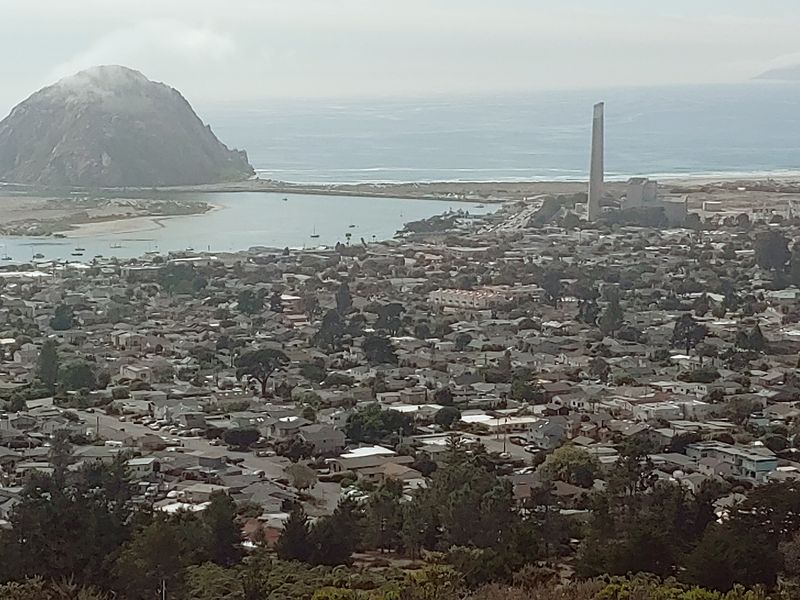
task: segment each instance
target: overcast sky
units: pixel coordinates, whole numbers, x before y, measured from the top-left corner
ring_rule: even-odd
[[[663,3],[646,0],[113,0],[0,0],[0,112],[4,113],[36,89],[72,72],[97,64],[123,64],[180,89],[191,102],[206,105],[220,101],[294,97],[366,97],[391,95],[422,96],[432,94],[664,84],[743,81],[771,67],[800,63],[800,7],[797,0],[672,0]]]

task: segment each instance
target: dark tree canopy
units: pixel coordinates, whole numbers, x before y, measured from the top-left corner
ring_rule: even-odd
[[[755,259],[757,264],[764,269],[777,271],[782,270],[789,259],[791,255],[788,244],[788,240],[784,234],[777,230],[771,229],[758,234],[755,243]]]
[[[59,365],[58,353],[56,343],[52,340],[46,340],[43,344],[39,354],[37,365],[37,376],[48,390],[52,393],[54,390],[58,379]]]
[[[676,322],[673,330],[672,341],[673,346],[684,347],[687,354],[705,339],[707,332],[706,326],[698,322],[691,313],[684,313]]]
[[[391,341],[387,337],[376,335],[368,335],[363,342],[362,347],[369,363],[374,365],[381,364],[397,364],[397,356]]]
[[[383,410],[378,404],[373,404],[356,412],[349,418],[345,431],[348,438],[356,443],[380,443],[395,434],[409,435],[413,429],[413,422],[409,415],[392,410]]]
[[[267,384],[270,377],[277,369],[284,367],[289,364],[289,359],[282,351],[271,348],[264,348],[244,352],[236,358],[237,377],[241,378],[246,376],[250,379],[256,381],[260,384],[262,397],[267,397]]]

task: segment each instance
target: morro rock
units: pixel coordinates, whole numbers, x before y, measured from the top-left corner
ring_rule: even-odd
[[[254,174],[245,152],[228,149],[199,118],[190,105],[178,91],[164,84],[151,81],[137,71],[119,66],[100,66],[83,71],[40,90],[15,107],[0,124],[0,181],[48,186],[90,187],[131,187],[205,184],[246,179]]]

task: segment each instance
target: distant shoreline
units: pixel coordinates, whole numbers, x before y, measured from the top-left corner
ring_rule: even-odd
[[[469,202],[502,203],[542,194],[576,193],[585,191],[589,180],[558,180],[544,181],[522,180],[452,181],[328,183],[297,183],[265,179],[253,179],[244,181],[216,184],[154,188],[159,193],[223,193],[254,192],[292,194],[433,200],[452,202]],[[649,177],[671,187],[694,187],[700,185],[733,185],[738,183],[773,182],[784,184],[796,183],[800,188],[800,170],[793,172],[758,172],[737,174],[653,175]],[[611,189],[621,188],[627,181],[628,177],[619,179],[607,178],[606,185]],[[139,193],[144,190],[127,189],[124,193]],[[122,189],[115,193],[123,193]]]
[[[143,199],[168,195],[260,192],[265,193],[340,196],[434,200],[452,202],[483,202],[500,203],[517,199],[520,194],[569,193],[584,191],[589,181],[585,179],[567,180],[444,180],[438,181],[323,183],[308,182],[298,183],[266,179],[251,179],[241,181],[183,186],[107,188],[79,188],[63,189],[41,188],[0,182],[0,193],[18,188],[30,197],[57,197],[66,198],[79,194],[102,197]],[[689,175],[671,174],[654,174],[649,177],[671,187],[768,182],[787,184],[796,183],[800,188],[800,170],[775,172],[719,173]],[[629,178],[611,178],[605,181],[610,190],[623,186]]]
[[[453,203],[498,204],[523,201],[544,195],[577,194],[586,192],[587,181],[453,181],[401,183],[303,184],[271,180],[253,179],[230,183],[156,188],[122,188],[86,190],[50,190],[20,186],[24,191],[18,198],[28,200],[60,198],[62,214],[56,219],[40,207],[24,212],[24,222],[47,227],[50,232],[73,238],[97,235],[110,235],[151,231],[163,226],[160,221],[177,216],[198,215],[224,207],[206,195],[218,193],[267,193],[272,194],[376,198],[434,201]],[[709,191],[722,201],[742,194],[800,195],[800,171],[793,173],[752,173],[737,177],[723,175],[703,175],[658,179],[664,189],[674,194],[698,194],[705,197]],[[140,214],[101,214],[82,219],[69,218],[69,199],[81,196],[118,201],[134,200],[142,203]],[[150,202],[165,200],[196,206],[191,208],[185,207],[174,214],[147,214],[145,206]],[[626,180],[611,179],[605,183],[609,191],[618,195],[624,191]],[[4,184],[0,189],[0,196],[14,197],[14,186]],[[11,226],[19,215],[9,215],[6,223]],[[27,234],[21,231],[5,233],[14,236]]]

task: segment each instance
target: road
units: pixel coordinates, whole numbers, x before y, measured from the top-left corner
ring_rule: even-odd
[[[519,212],[513,215],[507,220],[496,227],[497,231],[516,231],[526,229],[530,218],[534,216],[541,206],[546,195],[540,195],[533,198],[528,199],[530,205],[525,207]]]

